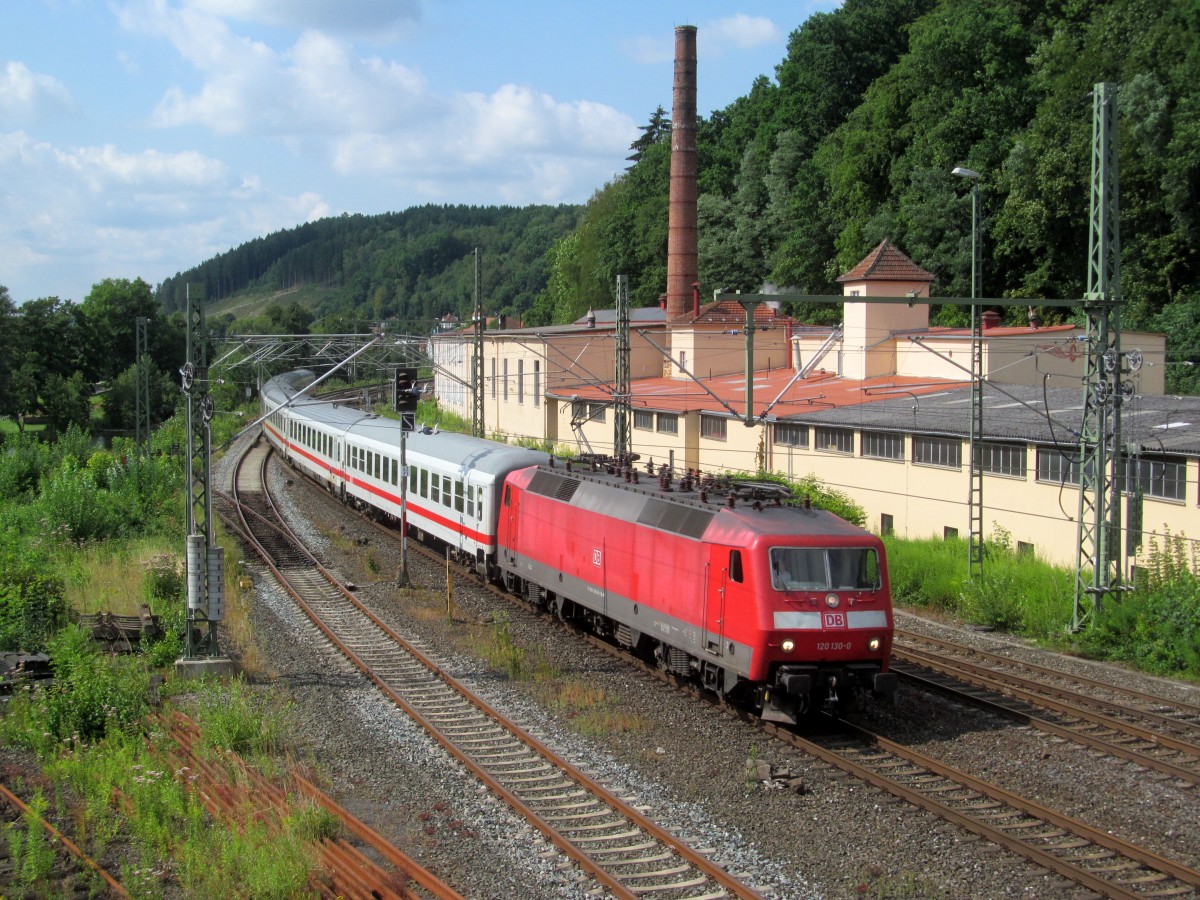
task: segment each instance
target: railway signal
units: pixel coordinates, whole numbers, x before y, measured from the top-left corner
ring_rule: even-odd
[[[417,380],[417,369],[413,367],[405,367],[396,369],[395,376],[394,410],[400,415],[403,431],[414,431],[416,414],[421,392]]]

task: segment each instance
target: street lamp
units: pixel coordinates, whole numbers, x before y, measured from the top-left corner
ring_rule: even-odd
[[[952,175],[972,180],[972,237],[971,299],[980,299],[982,294],[981,277],[981,243],[979,231],[978,185],[981,175],[976,171],[960,166],[952,169]]]

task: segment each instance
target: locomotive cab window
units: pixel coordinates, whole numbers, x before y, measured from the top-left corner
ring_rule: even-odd
[[[740,550],[735,549],[730,551],[729,564],[729,580],[736,583],[742,583],[744,578],[742,558],[742,554]]]
[[[786,547],[771,549],[770,554],[773,587],[782,591],[875,590],[880,586],[879,559],[873,548],[812,548]]]

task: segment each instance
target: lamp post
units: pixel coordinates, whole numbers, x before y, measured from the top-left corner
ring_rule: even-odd
[[[964,167],[954,167],[952,175],[972,180],[971,275],[971,355],[972,366],[970,431],[969,436],[969,518],[970,524],[968,577],[981,577],[983,573],[983,484],[979,442],[982,438],[983,422],[983,371],[980,298],[982,294],[981,283],[982,272],[979,209],[979,173]]]
[[[972,256],[971,273],[971,299],[979,299],[982,293],[981,276],[981,243],[979,229],[979,219],[978,198],[980,173],[962,166],[953,168],[952,175],[972,180],[972,220],[971,243]],[[973,307],[973,319],[976,314]]]

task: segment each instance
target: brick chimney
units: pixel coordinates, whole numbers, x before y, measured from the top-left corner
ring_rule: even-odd
[[[697,66],[695,26],[678,26],[675,30],[675,48],[669,205],[666,320],[670,321],[685,316],[691,307],[693,285],[698,279],[697,244],[697,160],[696,127]]]

